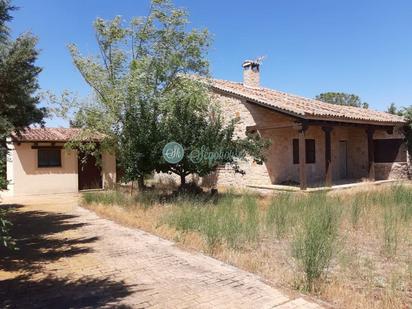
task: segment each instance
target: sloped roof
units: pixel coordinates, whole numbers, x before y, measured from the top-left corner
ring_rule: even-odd
[[[215,79],[210,79],[208,82],[212,88],[222,91],[226,93],[242,97],[253,102],[300,118],[307,119],[350,122],[378,124],[404,124],[406,120],[402,117],[384,112],[375,111],[375,110],[356,107],[337,105],[286,93],[279,91],[261,87],[255,88],[245,86],[241,83]]]
[[[82,129],[76,128],[28,128],[24,131],[20,132],[20,136],[16,134],[12,134],[12,140],[22,142],[28,141],[35,142],[40,142],[44,141],[51,142],[65,142],[78,139],[83,140],[92,140],[97,141],[103,139],[103,134],[94,133],[90,136],[85,134],[81,134],[83,133]]]

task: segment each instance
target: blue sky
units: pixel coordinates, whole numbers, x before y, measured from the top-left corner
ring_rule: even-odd
[[[348,0],[342,1],[320,0],[257,0],[253,1],[235,0],[211,0],[203,1],[175,0],[176,6],[188,8],[192,28],[208,28],[213,35],[213,44],[208,55],[210,62],[212,75],[217,78],[240,81],[242,76],[241,67],[243,60],[263,55],[267,57],[261,68],[261,81],[264,86],[308,97],[327,91],[341,91],[357,94],[374,109],[383,110],[393,101],[400,106],[412,105],[412,1],[375,1]],[[145,0],[15,0],[14,4],[21,8],[15,13],[12,24],[13,36],[29,30],[39,37],[39,46],[41,53],[38,63],[43,69],[39,79],[42,89],[57,92],[68,89],[86,96],[90,90],[74,67],[67,49],[67,43],[76,43],[84,54],[94,53],[96,48],[92,23],[97,16],[108,19],[120,14],[124,19],[147,14],[149,2]],[[66,122],[57,119],[47,121],[48,126],[65,126]]]

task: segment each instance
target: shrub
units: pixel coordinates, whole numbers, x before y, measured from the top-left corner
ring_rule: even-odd
[[[292,249],[293,257],[297,260],[299,265],[302,267],[305,274],[306,286],[309,291],[314,290],[316,281],[322,276],[329,265],[332,258],[338,234],[339,212],[337,207],[331,199],[327,201],[325,196],[317,195],[315,199],[319,202],[313,205],[313,198],[307,200],[306,208],[302,215],[303,221],[301,225],[298,229],[294,240],[292,243]]]
[[[268,228],[274,228],[275,232],[277,238],[282,238],[286,234],[288,221],[289,211],[293,207],[292,200],[290,194],[282,194],[273,198],[267,212],[266,217],[266,223]]]

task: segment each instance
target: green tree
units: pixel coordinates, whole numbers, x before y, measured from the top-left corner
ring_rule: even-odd
[[[73,111],[71,124],[78,127],[87,128],[89,132],[98,131],[105,134],[107,140],[117,147],[117,156],[126,181],[138,181],[140,187],[144,187],[144,178],[154,171],[169,171],[184,175],[193,172],[203,175],[208,171],[204,166],[187,163],[176,171],[176,166],[166,165],[162,158],[162,147],[172,139],[178,139],[187,147],[193,144],[199,146],[201,137],[206,144],[205,133],[216,145],[224,143],[219,139],[221,135],[233,136],[233,127],[223,125],[222,121],[214,122],[208,121],[206,115],[209,110],[209,96],[199,82],[193,82],[188,76],[195,75],[204,77],[208,76],[208,64],[206,56],[210,40],[207,30],[187,30],[188,22],[186,11],[174,7],[170,0],[153,0],[147,17],[133,18],[130,24],[125,25],[119,16],[108,22],[98,18],[94,24],[100,55],[89,57],[82,56],[74,44],[69,46],[76,67],[93,90],[93,100],[79,102],[66,97],[61,99],[60,113],[69,115],[69,111]],[[251,153],[259,148],[256,144],[248,143],[246,139],[235,142],[226,142],[227,148],[242,145]],[[179,125],[188,128],[185,135],[179,135]],[[186,110],[182,110],[180,105],[188,103]],[[196,125],[196,129],[190,129],[190,125]],[[195,133],[188,138],[190,132]],[[230,157],[229,162],[235,161]],[[197,134],[197,139],[193,138]]]
[[[181,161],[176,164],[169,164],[165,162],[159,166],[158,171],[169,172],[179,175],[181,187],[185,186],[186,178],[189,174],[196,174],[200,176],[205,176],[216,170],[218,166],[230,164],[236,172],[245,173],[240,168],[238,162],[248,156],[260,165],[264,158],[263,153],[268,144],[266,140],[261,139],[257,136],[251,135],[241,138],[235,136],[235,126],[238,119],[229,119],[225,122],[222,117],[219,108],[209,95],[207,85],[190,79],[186,79],[170,91],[165,99],[165,103],[162,117],[161,126],[166,142],[174,141],[182,145],[186,154]]]
[[[404,128],[404,133],[407,146],[409,154],[412,154],[412,106],[410,106],[406,108],[402,108],[399,112],[398,110],[398,115],[400,115],[404,117],[406,119],[407,123]]]
[[[60,108],[61,114],[69,115],[68,111],[74,111],[75,117],[74,125],[105,133],[106,139],[112,141],[109,145],[116,145],[120,162],[125,173],[125,180],[137,180],[143,186],[143,179],[155,169],[159,162],[158,149],[162,139],[159,133],[159,118],[161,114],[161,106],[165,94],[179,82],[178,76],[182,74],[193,74],[206,75],[208,71],[208,64],[204,57],[209,43],[209,36],[206,30],[195,30],[187,31],[187,14],[184,10],[175,8],[169,0],[152,0],[147,17],[134,18],[125,26],[119,16],[109,21],[97,19],[94,24],[100,55],[88,57],[82,56],[74,44],[69,47],[75,65],[94,92],[94,100],[86,103],[73,100],[62,99]],[[138,153],[134,152],[138,146]]]
[[[402,129],[403,133],[405,137],[405,141],[407,146],[408,152],[410,155],[412,152],[412,106],[399,108],[394,104],[396,103],[391,103],[387,110],[388,113],[404,117],[407,123],[406,124]]]
[[[15,40],[11,39],[7,24],[12,18],[10,12],[16,9],[11,4],[9,0],[0,0],[0,103],[0,186],[3,189],[6,185],[5,167],[6,161],[7,150],[6,138],[13,132],[19,133],[31,124],[43,124],[43,118],[46,113],[46,109],[38,107],[39,101],[39,97],[35,94],[39,87],[37,77],[42,70],[34,64],[38,55],[36,47],[37,39],[33,36],[29,34],[24,34],[20,36]],[[3,211],[0,215],[0,241],[2,245],[7,245],[11,243],[10,239],[7,235],[9,223],[4,218]]]
[[[9,38],[9,30],[5,22],[11,20],[10,11],[15,9],[8,0],[0,0],[0,87],[1,91],[0,102],[0,133],[3,137],[13,131],[20,131],[32,124],[38,123],[42,125],[46,110],[38,107],[39,101],[39,97],[35,94],[39,87],[37,77],[42,70],[34,64],[38,55],[36,47],[37,39],[33,36],[29,34],[24,34],[20,36],[14,41]]]
[[[400,112],[403,117],[405,117],[405,119],[410,123],[408,124],[412,124],[412,106],[410,106],[406,108],[402,108]]]
[[[18,133],[29,125],[37,123],[42,124],[46,112],[44,108],[38,108],[39,99],[35,93],[39,88],[37,77],[42,70],[34,64],[38,55],[36,48],[37,39],[33,36],[29,34],[24,34],[20,36],[15,40],[11,40],[7,24],[12,18],[10,12],[16,9],[8,0],[0,0],[0,87],[1,91],[0,100],[0,139],[1,143],[0,150],[1,161],[0,166],[0,187],[4,188],[6,184],[5,179],[5,160],[7,152],[6,138],[14,131]]]
[[[394,115],[403,116],[406,110],[407,109],[401,108],[399,109],[396,105],[396,104],[392,102],[388,108],[386,112]]]
[[[322,93],[316,96],[316,99],[324,102],[333,104],[351,106],[358,107],[367,108],[369,107],[368,103],[362,101],[360,97],[356,95],[352,94],[345,93],[339,92],[325,92],[327,93]]]
[[[387,112],[391,114],[401,116],[405,119],[407,123],[406,124],[402,129],[409,154],[412,154],[412,106],[399,108],[392,102],[389,107],[388,106]]]
[[[388,108],[387,111],[387,113],[396,115],[397,113],[398,115],[398,110],[395,104],[395,103],[392,102]]]

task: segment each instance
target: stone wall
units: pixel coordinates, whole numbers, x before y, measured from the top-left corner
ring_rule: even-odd
[[[218,93],[213,93],[213,99],[218,103],[222,110],[223,117],[227,122],[235,118],[239,119],[238,123],[235,130],[235,136],[243,139],[246,135],[246,128],[249,126],[269,126],[280,121],[283,122],[287,121],[291,122],[291,119],[272,112],[268,112],[268,109],[247,103],[245,100],[223,95]],[[210,185],[217,185],[243,187],[249,184],[264,184],[268,185],[272,183],[270,172],[272,171],[273,159],[273,144],[267,152],[267,161],[262,165],[257,164],[251,160],[239,162],[239,166],[245,173],[244,175],[234,172],[230,166],[222,167],[214,174],[204,179],[203,183]],[[262,138],[270,138],[270,132],[264,131],[260,131]]]
[[[375,169],[375,176],[376,180],[395,179],[408,179],[411,174],[410,165],[410,156],[411,155],[407,154],[407,162],[382,163],[374,163]],[[403,138],[403,134],[399,128],[395,128],[395,129],[392,135],[384,131],[378,131],[374,133],[374,138],[384,139],[397,138]]]
[[[393,163],[375,163],[375,176],[376,180],[397,179],[408,179],[408,164],[405,162],[397,162]]]

